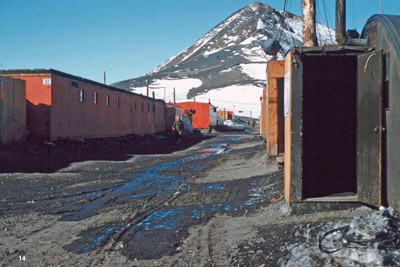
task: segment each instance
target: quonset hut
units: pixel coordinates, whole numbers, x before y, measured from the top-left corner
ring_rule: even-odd
[[[399,89],[400,83],[400,16],[376,15],[369,19],[365,25],[360,39],[350,39],[344,46],[312,47],[304,47],[292,48],[286,56],[285,69],[285,99],[284,103],[285,125],[285,198],[296,211],[303,212],[321,208],[335,209],[364,203],[374,206],[389,205],[400,211],[400,166],[397,162],[400,157],[400,122],[397,118],[400,114],[400,93]]]
[[[400,165],[398,162],[400,158],[400,89],[400,16],[386,15],[373,15],[366,23],[360,38],[366,38],[369,46],[375,50],[369,57],[369,64],[376,66],[377,70],[371,71],[369,76],[376,75],[381,75],[381,81],[371,85],[371,79],[367,79],[359,81],[360,85],[369,88],[369,92],[364,94],[363,98],[368,104],[368,111],[359,113],[358,116],[370,121],[369,135],[365,137],[369,144],[374,144],[368,146],[367,151],[374,154],[370,161],[364,163],[372,165],[367,169],[358,171],[363,173],[368,172],[373,172],[379,179],[372,182],[369,187],[378,189],[382,198],[382,202],[391,206],[400,212]],[[366,62],[365,71],[369,70]]]

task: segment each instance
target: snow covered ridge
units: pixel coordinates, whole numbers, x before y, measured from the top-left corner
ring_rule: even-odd
[[[266,62],[272,58],[265,55],[261,46],[264,40],[271,38],[278,39],[283,49],[278,54],[278,59],[283,59],[286,52],[290,47],[302,45],[302,21],[300,17],[287,12],[280,12],[265,4],[256,2],[239,10],[217,25],[195,43],[160,65],[145,75],[140,77],[119,82],[112,85],[119,88],[145,94],[146,79],[150,81],[150,96],[154,91],[157,98],[165,99],[163,90],[167,91],[165,98],[167,102],[173,100],[172,94],[174,86],[176,90],[176,100],[180,102],[194,100],[204,102],[209,100],[220,109],[232,111],[239,115],[258,117],[260,112],[260,98],[262,94],[262,90],[266,85]],[[317,24],[317,35],[321,44],[333,44],[334,31],[323,24]]]
[[[350,220],[343,220],[335,222],[330,222],[320,227],[306,227],[298,230],[296,235],[305,237],[305,241],[301,243],[292,244],[282,247],[281,250],[289,251],[289,255],[278,262],[282,266],[370,266],[396,266],[400,264],[400,224],[398,216],[394,216],[394,211],[391,207],[390,209],[382,208],[377,212],[366,207],[362,207],[358,209],[362,215],[354,217]]]

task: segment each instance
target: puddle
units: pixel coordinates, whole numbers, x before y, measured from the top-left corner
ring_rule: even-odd
[[[118,233],[126,229],[124,227],[120,228],[117,228],[111,227],[105,229],[104,233],[103,233],[95,238],[91,238],[89,237],[85,240],[87,240],[84,245],[82,244],[76,245],[74,249],[73,249],[76,253],[81,254],[87,253],[88,252],[98,245],[98,244],[108,236]]]
[[[168,196],[178,191],[187,190],[200,191],[206,194],[220,194],[212,192],[226,189],[227,183],[214,183],[190,187],[183,178],[173,175],[164,175],[169,173],[182,172],[201,171],[207,166],[207,162],[202,162],[202,160],[224,153],[228,143],[238,143],[238,140],[230,140],[229,142],[210,144],[209,148],[200,150],[192,155],[180,158],[178,160],[160,163],[148,168],[142,169],[140,173],[134,176],[133,180],[122,185],[96,193],[93,200],[78,207],[79,211],[74,211],[72,216],[76,219],[82,219],[93,215],[95,211],[109,201],[145,198],[152,195],[157,196]],[[266,196],[263,189],[259,185],[262,178],[256,178],[249,184],[241,184],[246,191],[239,196],[227,196],[226,202],[200,205],[165,207],[150,214],[127,231],[131,233],[125,233],[123,238],[126,239],[127,245],[137,252],[128,252],[138,256],[145,247],[150,255],[158,246],[165,246],[159,239],[159,233],[167,240],[174,237],[178,231],[185,232],[190,225],[199,224],[201,220],[206,220],[218,213],[228,213],[237,212],[242,215],[243,211],[252,208]],[[82,253],[89,252],[98,246],[102,241],[125,229],[125,227],[109,227],[93,231],[87,230],[86,236],[72,243],[74,252]],[[232,204],[233,198],[240,198]],[[234,183],[228,186],[239,186]]]
[[[234,203],[227,203],[211,204],[195,206],[181,206],[158,211],[146,217],[143,221],[137,224],[138,227],[144,227],[144,231],[140,231],[140,235],[144,235],[148,232],[157,229],[175,230],[180,228],[188,223],[189,213],[191,219],[201,219],[208,218],[219,212],[229,212],[244,209],[261,202],[267,195],[263,189],[259,187],[259,180],[254,180],[251,184],[247,192],[247,199]],[[224,189],[224,183],[215,183],[213,184],[208,184],[202,188],[203,191],[214,190],[220,190]]]
[[[223,190],[224,188],[223,184],[221,183],[215,183],[213,184],[209,184],[205,186],[204,186],[202,190],[204,191],[213,190]]]
[[[95,214],[98,208],[103,206],[110,201],[123,201],[131,199],[136,199],[145,198],[151,196],[155,196],[159,197],[165,195],[169,195],[179,190],[187,190],[184,179],[174,175],[167,175],[182,172],[200,172],[206,168],[207,164],[201,160],[209,159],[219,154],[223,153],[227,143],[219,143],[215,144],[211,143],[209,148],[204,149],[197,151],[193,154],[174,161],[163,162],[138,171],[131,181],[126,183],[109,189],[96,191],[76,196],[69,197],[76,205],[49,210],[50,212],[70,214],[72,210],[74,214],[65,216],[64,220],[79,220],[87,218]],[[149,160],[148,156],[140,160]],[[63,200],[67,201],[68,197]]]

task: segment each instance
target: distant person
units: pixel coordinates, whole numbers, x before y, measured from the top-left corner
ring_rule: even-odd
[[[184,126],[182,121],[179,116],[177,116],[175,121],[173,125],[172,124],[172,129],[175,133],[175,137],[177,141],[178,144],[182,143],[182,137]]]
[[[255,120],[252,120],[252,128],[255,128],[256,122]]]
[[[212,131],[212,127],[210,123],[207,128],[209,135]]]

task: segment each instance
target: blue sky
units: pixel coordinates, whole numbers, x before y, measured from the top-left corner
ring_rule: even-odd
[[[31,68],[52,68],[75,75],[101,82],[103,81],[103,72],[107,71],[107,84],[143,75],[179,52],[191,45],[219,23],[236,11],[254,2],[242,0],[0,0],[0,69]],[[347,28],[361,30],[365,22],[371,15],[379,13],[380,5],[378,0],[347,0]],[[322,3],[325,3],[328,14],[328,25],[334,28],[334,0],[317,0],[317,21],[327,24]],[[383,13],[400,15],[400,0],[383,0]],[[301,0],[286,0],[287,11],[301,16]],[[266,3],[278,10],[284,10],[284,0],[268,0],[260,2]]]

